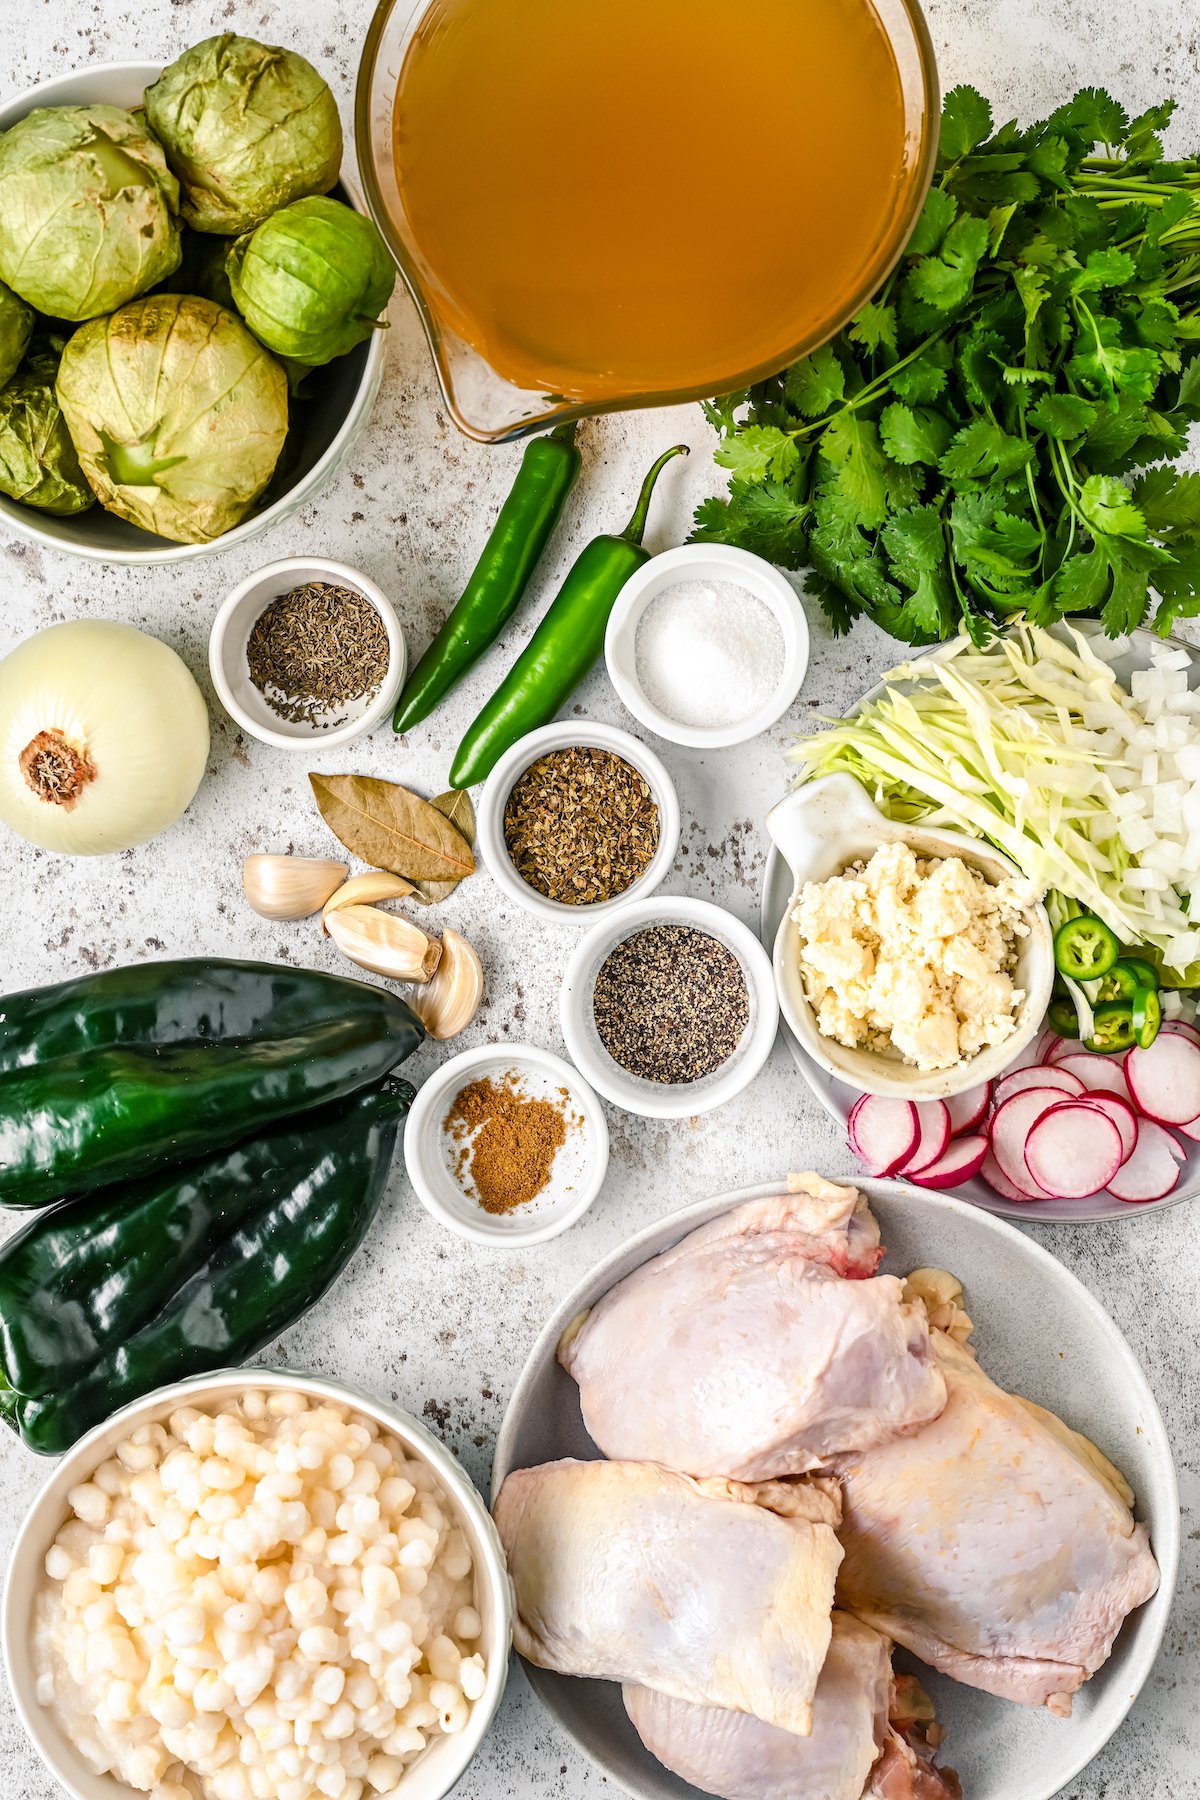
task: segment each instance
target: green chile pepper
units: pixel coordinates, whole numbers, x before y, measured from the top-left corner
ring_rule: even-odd
[[[576,426],[572,422],[528,443],[515,481],[463,593],[409,677],[393,716],[394,731],[403,733],[430,714],[500,634],[519,603],[580,470],[581,457],[574,443]]]
[[[1078,1021],[1075,1006],[1071,1000],[1062,996],[1056,996],[1051,1001],[1047,1015],[1047,1024],[1060,1037],[1071,1039],[1078,1039],[1079,1035]]]
[[[1054,935],[1054,958],[1056,967],[1063,976],[1080,981],[1096,979],[1106,974],[1120,957],[1120,944],[1112,930],[1100,919],[1087,913],[1066,920]]]
[[[76,1201],[39,1217],[0,1250],[0,1416],[40,1454],[59,1454],[116,1409],[167,1383],[250,1360],[312,1307],[332,1285],[365,1237],[383,1196],[398,1129],[414,1094],[408,1082],[394,1079],[164,1177]]]
[[[1093,1009],[1094,1031],[1092,1036],[1084,1040],[1085,1049],[1100,1054],[1112,1054],[1129,1049],[1136,1041],[1131,1003],[1124,1000],[1112,1000],[1100,1004]]]
[[[669,459],[688,452],[688,446],[678,444],[662,454],[647,474],[630,524],[618,535],[601,535],[584,548],[531,640],[503,682],[468,729],[456,753],[450,774],[450,786],[461,789],[485,778],[503,754],[522,736],[553,718],[602,653],[608,618],[621,587],[651,556],[642,544],[652,492],[660,471]]]
[[[41,1207],[233,1144],[279,1119],[328,1103],[376,1082],[421,1043],[424,1028],[402,1001],[364,983],[337,982],[339,1010],[307,1026],[289,1015],[286,1034],[116,1042],[11,1070],[0,1078],[0,1204],[11,1207]]]
[[[1158,989],[1148,986],[1138,986],[1132,1001],[1132,1027],[1138,1048],[1148,1049],[1158,1035],[1162,1021],[1162,1009]]]

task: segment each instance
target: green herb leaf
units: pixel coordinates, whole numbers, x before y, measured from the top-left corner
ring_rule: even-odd
[[[845,396],[845,373],[832,347],[826,345],[792,367],[785,378],[785,397],[794,410],[806,417],[819,417],[837,405]]]
[[[880,417],[880,432],[884,447],[892,459],[903,464],[922,464],[936,466],[953,433],[954,426],[944,415],[930,408],[913,409],[898,402],[886,407]]]
[[[993,420],[980,417],[958,431],[939,463],[939,470],[953,481],[979,481],[998,475],[1002,480],[1018,473],[1032,460],[1033,450],[1027,443],[1007,433]]]
[[[958,201],[944,188],[932,187],[927,194],[923,206],[906,248],[906,255],[912,257],[934,253],[943,241],[958,212]]]
[[[942,166],[959,161],[987,139],[992,131],[992,111],[989,102],[969,85],[959,85],[947,92],[943,104],[939,140],[938,162]]]
[[[1172,533],[1200,536],[1200,473],[1190,473],[1180,476],[1172,468],[1163,466],[1151,470],[1135,483],[1132,491],[1134,502],[1145,518],[1148,528],[1157,535]]]
[[[755,482],[771,478],[785,482],[799,466],[799,453],[795,440],[777,426],[747,425],[736,435],[724,441],[714,454],[718,464],[730,470],[732,477],[743,482]]]
[[[920,301],[948,312],[961,305],[970,294],[975,272],[988,247],[988,229],[986,220],[966,215],[956,220],[947,233],[938,253],[924,258],[913,266],[907,278],[908,290]]]
[[[886,303],[872,301],[862,308],[849,328],[847,334],[850,340],[861,345],[870,353],[885,349],[894,355],[897,347],[897,324],[895,307]]]
[[[696,511],[691,541],[724,543],[745,549],[787,569],[802,568],[808,559],[807,521],[811,510],[807,502],[798,501],[790,490],[776,483],[751,484],[732,482],[727,500],[705,499]]]
[[[1029,423],[1056,440],[1066,441],[1083,434],[1097,420],[1098,410],[1095,404],[1075,394],[1067,392],[1041,395],[1028,410]]]

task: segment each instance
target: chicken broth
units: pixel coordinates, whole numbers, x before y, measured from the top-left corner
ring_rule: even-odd
[[[733,377],[780,365],[797,347],[833,330],[865,286],[916,180],[918,123],[883,21],[868,0],[591,0],[432,0],[408,45],[393,115],[395,167],[408,237],[433,310],[506,378],[521,386],[583,402],[727,387]]]

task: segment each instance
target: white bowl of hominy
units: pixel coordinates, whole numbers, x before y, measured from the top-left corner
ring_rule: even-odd
[[[504,1691],[511,1634],[511,1604],[504,1557],[486,1506],[458,1461],[420,1423],[399,1409],[343,1383],[261,1367],[202,1376],[159,1389],[86,1435],[61,1462],[29,1512],[14,1546],[3,1603],[3,1647],[17,1712],[43,1762],[75,1800],[123,1800],[150,1788],[163,1800],[440,1800],[456,1785],[486,1733]]]

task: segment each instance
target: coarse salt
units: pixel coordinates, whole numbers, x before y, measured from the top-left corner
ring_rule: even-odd
[[[730,727],[751,716],[770,699],[784,672],[784,640],[777,618],[769,606],[737,583],[696,579],[670,585],[651,600],[638,623],[635,645],[636,674],[646,698],[659,711],[684,727]]]

